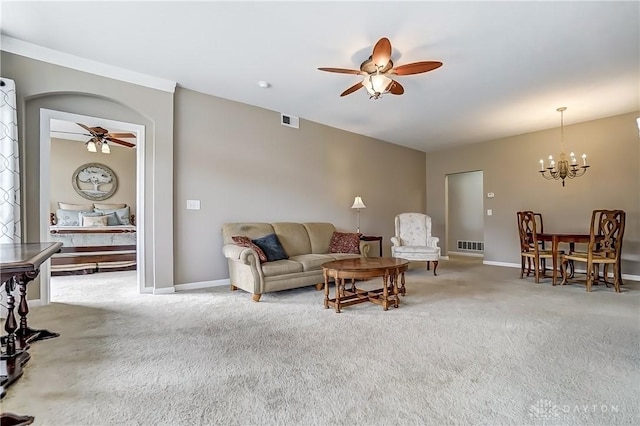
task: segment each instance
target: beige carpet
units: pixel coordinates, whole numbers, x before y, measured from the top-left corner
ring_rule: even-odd
[[[1,410],[35,416],[37,425],[439,425],[457,424],[606,425],[638,424],[640,395],[640,284],[628,281],[620,295],[600,285],[589,295],[581,285],[551,287],[549,279],[536,286],[531,278],[520,281],[518,269],[484,266],[477,259],[441,261],[438,278],[425,271],[413,269],[407,274],[408,293],[399,308],[385,312],[377,305],[363,304],[345,308],[341,314],[322,308],[323,293],[311,287],[267,295],[257,304],[243,291],[231,292],[226,287],[167,295],[138,295],[133,272],[115,272],[86,276],[53,278],[51,306],[32,308],[29,325],[62,333],[60,338],[34,343],[24,376],[9,389]]]

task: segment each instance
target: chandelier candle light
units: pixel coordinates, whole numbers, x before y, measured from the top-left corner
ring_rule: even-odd
[[[360,196],[356,196],[354,200],[354,202],[351,208],[353,209],[357,209],[357,233],[360,233],[360,227],[359,229],[360,223],[360,209],[362,209],[366,208]]]
[[[563,188],[565,185],[565,179],[567,178],[571,179],[582,176],[586,173],[587,168],[591,167],[587,163],[587,158],[586,154],[582,154],[582,165],[578,165],[577,160],[573,152],[570,153],[570,158],[568,161],[564,150],[564,131],[563,114],[567,107],[561,107],[556,110],[561,113],[561,152],[557,163],[553,160],[553,156],[549,156],[549,166],[545,168],[544,160],[540,159],[540,172],[541,176],[548,180],[552,179],[556,180],[561,179]]]

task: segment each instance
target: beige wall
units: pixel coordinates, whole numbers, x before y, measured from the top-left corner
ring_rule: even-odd
[[[627,218],[623,249],[623,273],[640,275],[640,142],[636,120],[640,115],[640,111],[573,125],[565,126],[565,145],[567,152],[574,151],[578,154],[587,153],[591,167],[583,177],[567,181],[564,188],[559,181],[545,180],[539,175],[539,160],[550,155],[558,156],[560,149],[560,132],[558,128],[453,149],[427,153],[427,210],[433,217],[435,234],[445,235],[445,176],[448,174],[481,169],[484,173],[484,208],[493,210],[493,216],[484,216],[485,261],[519,264],[519,246],[515,215],[517,210],[534,210],[543,213],[545,231],[587,233],[592,210],[604,208],[626,210]],[[485,198],[488,192],[495,192],[495,198]]]
[[[13,79],[16,83],[18,128],[22,160],[21,168],[24,172],[22,178],[23,216],[26,242],[40,241],[39,229],[41,221],[48,222],[48,218],[40,218],[40,112],[42,108],[141,125],[145,126],[144,154],[145,194],[145,218],[138,217],[138,224],[144,219],[145,268],[146,278],[144,285],[147,290],[156,290],[169,287],[173,285],[173,146],[173,93],[156,90],[58,66],[1,51],[2,77]],[[38,282],[29,287],[29,297],[39,297]]]
[[[361,233],[384,236],[385,255],[390,256],[389,240],[394,231],[393,219],[396,214],[405,211],[425,211],[425,153],[300,119],[300,129],[281,126],[279,113],[179,88],[176,93],[175,124],[175,222],[176,284],[224,279],[229,277],[226,261],[222,255],[221,227],[224,222],[321,221],[332,222],[341,230],[356,231],[356,212],[350,208],[356,195],[361,195],[367,208],[361,211]],[[201,200],[201,210],[186,210],[187,199]],[[372,250],[378,250],[375,242]]]
[[[88,152],[83,142],[52,138],[51,142],[50,183],[50,211],[55,212],[58,207],[57,202],[63,202],[81,204],[85,204],[93,202],[84,198],[75,191],[72,184],[72,176],[76,169],[86,163],[100,163],[105,165],[113,171],[118,181],[118,186],[114,194],[109,199],[98,202],[105,203],[126,203],[130,208],[131,214],[136,214],[136,152],[134,148],[118,147],[112,144],[110,154]]]

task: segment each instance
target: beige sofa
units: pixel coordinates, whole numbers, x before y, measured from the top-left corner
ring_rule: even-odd
[[[277,291],[313,285],[320,289],[324,281],[321,265],[329,261],[363,256],[367,257],[370,247],[366,242],[360,241],[360,254],[340,253],[329,253],[330,242],[335,228],[331,223],[300,223],[282,222],[280,223],[225,223],[222,228],[223,242],[223,254],[228,260],[231,287],[232,291],[239,288],[253,294],[253,301],[259,301],[262,294]],[[234,244],[232,236],[246,236],[253,240],[272,233],[276,235],[289,258],[285,260],[269,261],[261,263],[255,250]]]

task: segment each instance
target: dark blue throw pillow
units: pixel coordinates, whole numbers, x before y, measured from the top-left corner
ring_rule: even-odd
[[[273,261],[285,259],[289,259],[278,238],[275,234],[269,234],[265,236],[251,241],[258,246],[263,251],[267,258],[267,261]]]

